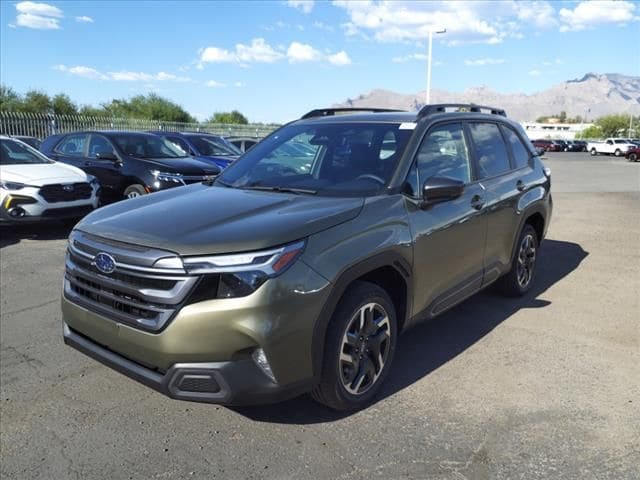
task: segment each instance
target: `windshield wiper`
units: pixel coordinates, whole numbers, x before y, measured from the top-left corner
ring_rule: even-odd
[[[291,187],[279,186],[272,186],[250,185],[242,186],[237,188],[252,190],[265,191],[272,191],[274,192],[285,193],[304,194],[313,195],[317,194],[317,190],[308,189]]]

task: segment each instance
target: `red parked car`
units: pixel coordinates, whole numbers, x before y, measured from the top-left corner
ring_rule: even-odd
[[[562,151],[561,146],[553,141],[549,140],[540,139],[538,140],[534,140],[533,143],[534,147],[543,149],[547,152],[549,151],[553,152]]]
[[[635,162],[639,161],[640,155],[640,146],[635,146],[637,147],[630,148],[625,155],[625,159],[626,158],[631,162]]]

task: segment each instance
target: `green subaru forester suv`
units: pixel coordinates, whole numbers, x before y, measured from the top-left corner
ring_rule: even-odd
[[[508,295],[525,295],[534,280],[538,247],[545,235],[551,216],[550,176],[519,124],[508,120],[501,109],[471,105],[428,105],[418,112],[339,109],[315,110],[270,134],[214,180],[122,201],[91,213],[72,230],[69,240],[62,303],[65,343],[171,398],[233,405],[272,402],[309,392],[319,402],[339,410],[360,408],[371,402],[390,371],[396,348],[403,348],[399,334],[422,320],[431,319],[496,281]]]

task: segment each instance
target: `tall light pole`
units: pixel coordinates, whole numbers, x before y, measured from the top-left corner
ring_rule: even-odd
[[[432,62],[432,50],[433,34],[441,34],[446,32],[445,28],[440,29],[429,29],[428,46],[428,52],[427,79],[426,100],[426,104],[430,103],[431,78]]]

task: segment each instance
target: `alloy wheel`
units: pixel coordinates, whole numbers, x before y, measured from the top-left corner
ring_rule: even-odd
[[[139,192],[134,191],[127,193],[127,198],[134,198],[139,197],[141,196]]]
[[[339,375],[343,385],[347,392],[353,395],[361,395],[370,389],[376,382],[380,376],[388,359],[391,345],[391,328],[388,314],[379,303],[368,303],[359,308],[350,320],[343,336],[339,361]]]
[[[536,253],[536,242],[532,234],[528,234],[522,239],[518,253],[517,270],[517,279],[518,283],[521,288],[526,288],[531,281],[535,267]]]

